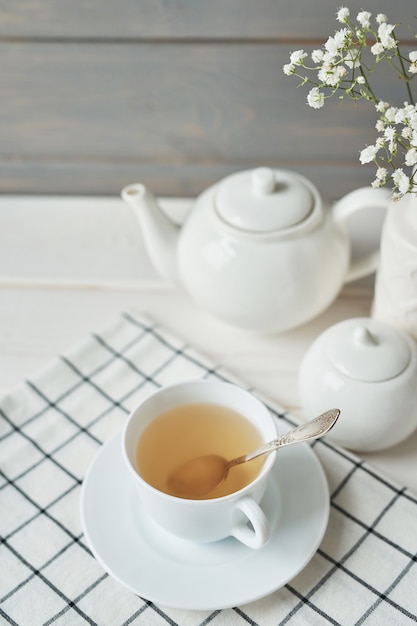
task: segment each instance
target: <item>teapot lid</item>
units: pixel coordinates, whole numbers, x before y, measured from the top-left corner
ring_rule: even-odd
[[[334,367],[344,374],[351,378],[365,382],[379,382],[391,379],[401,374],[408,367],[412,356],[410,346],[403,334],[387,324],[368,318],[357,318],[344,321],[337,324],[328,330],[326,347],[328,356]]]
[[[304,183],[302,178],[287,171],[263,167],[252,170],[245,171],[230,175],[220,182],[215,197],[215,207],[220,217],[230,225],[244,230],[263,233],[268,231],[285,229],[295,225],[304,220],[312,211],[314,204],[314,198],[311,189]]]

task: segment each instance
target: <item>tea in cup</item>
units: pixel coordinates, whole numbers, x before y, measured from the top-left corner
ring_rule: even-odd
[[[252,548],[259,548],[267,542],[271,533],[270,525],[260,505],[275,458],[275,452],[232,468],[224,482],[208,493],[198,497],[179,497],[171,490],[168,478],[175,469],[191,459],[208,454],[219,454],[228,460],[244,454],[277,437],[274,419],[263,403],[246,391],[233,384],[214,381],[200,380],[177,384],[160,389],[139,405],[129,416],[125,425],[122,438],[123,456],[133,478],[141,504],[153,520],[168,532],[181,538],[201,542],[217,541],[232,536]]]

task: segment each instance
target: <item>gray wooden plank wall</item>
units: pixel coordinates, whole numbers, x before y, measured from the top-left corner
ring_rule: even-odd
[[[236,170],[262,165],[293,168],[311,177],[326,195],[333,197],[372,180],[373,170],[359,165],[358,153],[365,144],[374,142],[374,111],[368,104],[332,101],[321,112],[310,109],[305,102],[306,88],[297,91],[297,81],[283,76],[282,67],[293,49],[317,47],[340,26],[334,19],[342,0],[124,0],[0,0],[1,111],[0,116],[0,193],[118,194],[123,185],[140,179],[161,195],[194,195],[219,178]],[[402,23],[399,32],[408,39],[410,49],[417,48],[409,28],[416,32],[416,0],[353,0],[347,3],[354,15],[363,8],[376,13],[385,12],[391,20]],[[398,100],[399,83],[394,77],[386,74],[378,79],[388,98]]]

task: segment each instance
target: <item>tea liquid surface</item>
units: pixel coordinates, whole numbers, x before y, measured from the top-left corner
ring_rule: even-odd
[[[138,443],[136,453],[136,464],[138,472],[147,482],[159,490],[168,493],[167,478],[175,468],[193,458],[208,454],[218,454],[229,460],[233,458],[247,453],[262,445],[263,440],[257,428],[244,417],[235,411],[223,406],[203,403],[205,404],[189,404],[176,407],[160,415],[143,431]],[[234,467],[230,470],[224,483],[201,498],[204,499],[220,497],[239,490],[254,480],[262,468],[265,458],[260,457],[249,462]]]

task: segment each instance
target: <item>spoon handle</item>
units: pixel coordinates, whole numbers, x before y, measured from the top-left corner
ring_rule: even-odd
[[[333,409],[327,411],[310,421],[299,426],[278,438],[268,443],[254,451],[237,458],[230,462],[229,466],[239,464],[253,459],[264,454],[266,454],[280,447],[286,446],[319,438],[328,432],[335,424],[340,414],[340,409]]]

